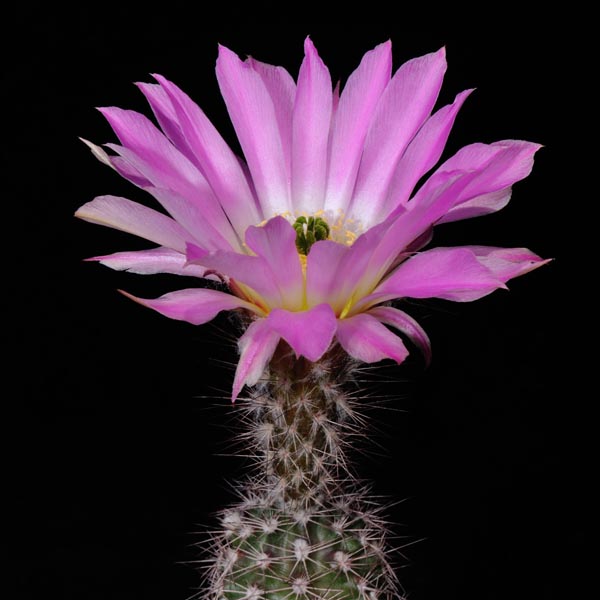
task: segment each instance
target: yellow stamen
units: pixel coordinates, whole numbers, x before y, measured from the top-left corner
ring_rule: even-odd
[[[342,310],[339,316],[339,318],[345,318],[349,312],[352,307],[354,303],[356,293],[354,293],[347,302],[343,309]]]

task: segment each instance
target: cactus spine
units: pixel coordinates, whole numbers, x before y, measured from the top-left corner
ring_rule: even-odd
[[[256,469],[243,488],[241,501],[220,514],[222,530],[214,533],[206,598],[212,600],[367,600],[388,599],[398,595],[394,574],[386,558],[386,535],[383,520],[366,495],[349,475],[344,452],[345,438],[358,423],[351,398],[345,390],[345,385],[351,377],[353,362],[336,346],[317,363],[295,358],[289,347],[281,343],[262,379],[244,405],[247,430],[244,439],[254,446]]]

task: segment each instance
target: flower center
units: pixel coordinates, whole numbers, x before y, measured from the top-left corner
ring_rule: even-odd
[[[299,254],[307,256],[311,247],[316,241],[324,240],[328,238],[330,233],[330,228],[326,221],[320,217],[310,216],[309,217],[301,216],[296,219],[293,225],[296,232],[296,246]]]

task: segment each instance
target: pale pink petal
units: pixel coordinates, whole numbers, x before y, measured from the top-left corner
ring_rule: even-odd
[[[365,142],[350,212],[351,217],[358,219],[366,226],[378,221],[378,215],[387,197],[390,184],[396,168],[408,145],[430,114],[437,99],[446,69],[445,48],[437,52],[410,60],[401,66],[385,89],[377,105]]]
[[[531,251],[525,248],[505,248],[481,246],[466,246],[466,248],[473,252],[481,264],[491,271],[494,276],[500,280],[505,282],[515,277],[520,276],[540,267],[552,261],[552,259],[543,259]]]
[[[506,141],[491,145],[473,144],[464,148],[437,170],[418,191],[414,198],[404,205],[399,205],[386,220],[392,222],[381,242],[373,252],[367,273],[360,286],[358,296],[365,296],[371,291],[378,280],[382,278],[398,256],[402,252],[434,225],[443,222],[447,214],[460,209],[462,203],[481,201],[484,194],[489,201],[501,204],[508,185],[528,174],[531,169],[534,153],[540,146],[527,142]],[[502,193],[493,195],[497,191]]]
[[[438,169],[437,173],[457,171],[474,172],[479,173],[461,192],[457,197],[453,207],[448,211],[448,215],[443,217],[439,222],[457,220],[457,215],[453,215],[453,211],[462,212],[463,218],[485,214],[500,209],[509,201],[510,186],[529,175],[533,166],[534,154],[542,147],[538,144],[515,140],[505,140],[488,145],[484,144],[473,144],[465,147],[447,161]],[[417,202],[421,193],[420,190],[411,202]],[[463,204],[469,202],[468,207],[463,208]],[[422,189],[430,186],[428,181]]]
[[[250,249],[263,259],[271,271],[273,280],[279,288],[283,302],[282,307],[291,310],[300,310],[303,302],[303,280],[302,268],[298,252],[295,244],[296,232],[288,221],[282,217],[271,218],[263,227],[249,227],[246,233],[246,243]]]
[[[162,130],[170,141],[174,144],[176,148],[198,167],[200,166],[183,133],[177,115],[176,111],[170,98],[166,91],[161,85],[138,82],[137,86],[146,98]]]
[[[154,75],[166,93],[174,108],[183,138],[193,154],[195,161],[208,181],[239,236],[243,237],[243,233],[249,225],[258,223],[262,220],[238,159],[198,105],[176,86],[160,75]]]
[[[144,190],[152,194],[171,216],[193,234],[195,239],[208,248],[213,249],[229,249],[234,248],[241,250],[239,240],[229,223],[224,233],[229,236],[229,240],[225,238],[221,231],[215,227],[207,217],[204,203],[201,200],[199,190],[194,190],[194,200],[182,195],[171,188],[156,186],[155,182],[168,184],[160,176],[156,176],[144,161],[139,158],[135,152],[127,148],[113,144],[106,145],[121,155],[117,157],[111,157],[111,161],[119,173],[134,183],[137,183],[135,179],[127,176],[126,170],[132,173],[138,173],[142,170],[149,174],[151,181],[143,178],[138,181]],[[210,196],[215,199],[211,191]],[[122,162],[117,165],[117,160]]]
[[[464,102],[473,90],[469,89],[457,95],[453,103],[442,108],[428,119],[411,142],[398,164],[390,185],[387,200],[379,216],[383,218],[397,206],[407,201],[411,195],[415,186],[422,176],[435,166],[441,156],[457,115]]]
[[[436,248],[416,255],[402,263],[375,291],[374,296],[387,299],[407,297],[416,298],[442,298],[455,301],[470,301],[483,297],[496,289],[505,287],[504,283],[479,261],[476,255],[468,248],[458,247],[456,248]]]
[[[288,174],[279,125],[273,101],[260,74],[248,63],[242,62],[237,55],[220,45],[216,70],[218,82],[250,170],[265,217],[274,216],[291,210]]]
[[[357,288],[365,279],[368,275],[368,269],[371,256],[389,224],[383,223],[372,228],[358,238],[350,247],[328,240],[318,241],[312,246],[307,258],[306,283],[307,302],[310,307],[323,302],[328,302],[338,316],[345,316],[352,304],[359,295],[355,293]]]
[[[200,260],[210,255],[211,252],[191,242],[186,245],[186,259],[188,263],[195,264],[200,264]]]
[[[392,326],[408,337],[423,354],[427,365],[429,365],[431,358],[431,344],[428,336],[419,323],[406,313],[396,308],[379,306],[368,311],[369,315],[373,316],[383,323]]]
[[[106,195],[98,197],[82,206],[75,212],[75,216],[84,220],[116,229],[135,235],[185,254],[186,243],[194,238],[178,223],[169,217],[152,209],[124,198]]]
[[[308,306],[315,306],[324,302],[329,302],[336,314],[340,314],[348,299],[339,283],[338,278],[342,266],[346,263],[345,258],[350,251],[350,247],[328,240],[315,242],[311,248],[307,257],[306,280],[306,293]]]
[[[106,118],[124,146],[108,144],[108,147],[114,150],[156,187],[170,190],[196,206],[197,210],[201,211],[204,219],[234,247],[237,243],[237,238],[218,200],[204,177],[195,165],[178,150],[145,116],[135,112],[111,107],[99,109]]]
[[[127,297],[172,319],[186,321],[195,325],[204,324],[211,320],[221,311],[242,308],[246,309],[256,314],[264,314],[256,306],[237,297],[217,290],[198,288],[191,288],[168,293],[156,299],[142,299],[120,290]]]
[[[260,76],[271,98],[275,111],[275,115],[281,139],[288,181],[291,173],[292,122],[292,115],[296,89],[296,84],[293,78],[285,68],[268,64],[249,57],[247,62]]]
[[[331,306],[327,304],[321,304],[308,310],[297,312],[292,312],[280,309],[275,309],[269,313],[268,320],[271,328],[275,331],[292,347],[297,357],[304,356],[311,361],[317,361],[326,352],[330,345],[337,327],[336,318]]]
[[[369,257],[367,265],[360,277],[355,278],[355,297],[360,298],[370,294],[393,265],[398,263],[399,258],[406,256],[407,249],[413,247],[418,241],[427,239],[433,226],[450,209],[461,192],[478,173],[453,172],[449,173],[436,173],[430,180],[431,184],[426,195],[422,195],[419,202],[409,202],[407,206],[398,206],[397,216],[391,216],[382,223],[365,233],[370,239],[365,244],[365,252]],[[373,235],[372,231],[379,231],[378,235]],[[366,235],[359,237],[355,245]]]
[[[162,246],[152,249],[139,251],[119,252],[108,255],[94,257],[86,260],[99,262],[103,265],[118,271],[126,271],[138,274],[149,274],[166,273],[203,278],[207,270],[203,267],[187,263],[186,255]]]
[[[332,107],[332,123],[335,118],[339,106],[340,94],[341,81],[338,80],[333,90]]]
[[[507,205],[510,200],[512,193],[512,187],[508,187],[497,191],[480,195],[470,200],[465,201],[454,207],[438,221],[438,224],[446,223],[481,216],[499,211]]]
[[[220,249],[230,250],[232,246],[221,234],[221,232],[214,227],[205,219],[202,211],[196,203],[192,203],[178,194],[171,190],[159,188],[152,186],[144,189],[148,192],[156,199],[175,220],[183,225],[186,229],[194,234],[193,239],[198,241],[203,247],[209,250]],[[242,249],[239,240],[235,237],[233,248],[238,249]]]
[[[83,138],[79,138],[91,151],[92,153],[99,161],[115,170],[123,177],[137,186],[144,188],[153,184],[145,177],[136,169],[119,156],[111,156],[101,147]]]
[[[379,99],[390,79],[392,62],[391,55],[391,43],[387,41],[365,54],[358,68],[352,73],[343,89],[336,112],[333,124],[325,208],[336,214],[340,211],[345,212],[350,202],[355,184],[366,135]]]
[[[347,353],[357,359],[367,363],[374,363],[389,357],[399,363],[403,362],[408,355],[408,351],[401,339],[390,331],[376,318],[366,313],[362,313],[352,317],[338,320],[338,325],[336,337],[341,346],[345,349]]]
[[[311,215],[323,207],[324,203],[327,169],[327,156],[332,107],[332,84],[329,71],[319,56],[310,38],[306,38],[304,46],[305,57],[300,69],[293,115],[292,176],[292,189],[293,207],[297,213],[305,212]]]
[[[269,307],[282,306],[282,300],[280,290],[274,278],[273,273],[266,261],[262,257],[254,256],[219,250],[208,254],[192,244],[189,244],[187,257],[189,263],[201,265],[251,288],[261,298],[257,298],[265,310]]]
[[[257,383],[274,353],[280,339],[279,335],[272,330],[266,319],[258,319],[251,324],[243,335],[238,341],[238,347],[240,351],[240,359],[235,374],[232,395],[232,401],[234,402],[245,385],[252,386]]]

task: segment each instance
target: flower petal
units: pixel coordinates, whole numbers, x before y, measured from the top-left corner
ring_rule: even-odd
[[[380,306],[370,309],[367,314],[373,316],[381,322],[394,327],[407,336],[423,354],[427,365],[429,365],[431,360],[431,344],[428,336],[419,323],[406,313],[398,309],[391,307]]]
[[[311,40],[307,37],[304,44],[305,56],[300,69],[293,114],[292,179],[292,190],[293,206],[296,214],[304,212],[312,214],[323,208],[326,182],[328,142],[331,123],[332,103],[332,84],[329,71],[319,56]]]
[[[252,386],[258,382],[279,343],[280,337],[270,326],[266,319],[258,319],[251,324],[243,335],[238,341],[238,345],[240,352],[240,359],[235,374],[232,393],[232,403],[235,401],[244,385]]]
[[[403,362],[408,355],[408,351],[401,339],[390,331],[376,318],[366,313],[362,313],[352,317],[338,320],[337,339],[346,352],[355,358],[367,363],[374,363],[389,357],[399,363]]]
[[[322,240],[313,244],[307,257],[306,284],[307,305],[311,307],[326,302],[331,305],[336,314],[340,314],[347,300],[341,287],[338,278],[346,257],[350,250],[350,247],[328,240]]]
[[[434,167],[440,158],[457,115],[464,102],[473,90],[469,89],[457,95],[453,103],[444,107],[439,110],[427,120],[411,142],[398,164],[389,188],[387,203],[383,206],[380,215],[381,219],[388,214],[398,205],[407,202],[415,186],[424,174]]]
[[[168,293],[156,299],[147,299],[139,298],[121,290],[125,296],[172,319],[186,321],[195,325],[203,324],[211,320],[221,311],[242,308],[249,310],[256,314],[263,314],[256,306],[230,294],[211,289],[191,288]]]
[[[165,91],[173,105],[183,138],[193,154],[197,163],[216,195],[239,236],[243,238],[244,232],[249,225],[258,223],[262,220],[238,159],[198,105],[176,86],[160,75],[154,75]]]
[[[96,159],[115,170],[123,177],[137,186],[143,188],[152,185],[150,181],[122,158],[118,156],[111,156],[101,147],[83,138],[79,138],[91,151]]]
[[[498,279],[505,282],[515,277],[520,276],[540,267],[552,261],[552,259],[543,259],[531,251],[525,248],[505,248],[481,246],[465,246],[474,253],[480,263],[490,270],[493,275]]]
[[[325,209],[336,214],[340,211],[345,212],[350,202],[355,184],[366,135],[379,99],[390,79],[392,62],[391,57],[391,42],[387,41],[365,54],[359,66],[350,76],[342,92],[333,122]]]
[[[221,232],[216,229],[205,219],[202,211],[196,203],[192,203],[187,200],[172,190],[159,188],[152,186],[144,189],[149,192],[165,209],[175,220],[183,225],[186,229],[194,234],[194,239],[198,241],[203,247],[209,250],[220,249],[231,249],[232,245],[221,235]],[[238,238],[233,238],[234,243],[233,248],[237,249],[241,249]]]
[[[148,118],[138,113],[113,107],[99,109],[106,118],[124,146],[108,144],[108,147],[114,150],[156,187],[169,190],[195,205],[196,209],[201,212],[204,219],[232,246],[237,245],[237,238],[221,206],[206,180],[194,164],[173,146]]]
[[[464,247],[455,248],[436,248],[416,255],[402,263],[375,291],[374,295],[379,295],[388,299],[405,297],[418,298],[442,298],[455,301],[471,301],[482,297],[499,288],[505,287],[504,283],[480,262],[472,250]]]
[[[542,147],[538,144],[516,140],[506,140],[488,145],[482,144],[473,144],[462,149],[439,168],[437,172],[450,172],[456,170],[471,172],[478,171],[477,175],[457,198],[454,206],[438,223],[442,223],[485,214],[501,209],[510,200],[510,186],[528,176],[532,170],[534,155]]]
[[[485,215],[497,212],[506,206],[511,199],[512,191],[512,186],[496,191],[479,195],[473,199],[462,202],[453,208],[437,222],[439,224],[446,223]]]
[[[108,255],[92,257],[87,261],[97,261],[101,264],[115,270],[147,275],[148,274],[166,273],[203,278],[207,270],[203,267],[187,263],[185,254],[165,247],[160,247],[147,250],[123,252],[119,252]]]
[[[193,244],[189,244],[187,254],[189,263],[204,266],[251,288],[260,298],[253,298],[267,311],[269,307],[282,306],[281,293],[267,262],[262,257],[245,255],[233,252],[217,250],[208,254]]]
[[[163,132],[176,148],[192,162],[196,167],[200,166],[185,137],[178,119],[176,111],[172,101],[167,92],[161,85],[139,82],[136,84],[147,100]]]
[[[413,59],[403,64],[394,75],[378,102],[365,142],[352,203],[350,210],[350,217],[360,220],[365,227],[377,221],[376,217],[387,197],[389,187],[397,165],[408,145],[430,114],[437,99],[446,69],[445,48],[437,52]]]
[[[337,327],[336,318],[331,306],[324,303],[305,311],[295,312],[279,309],[275,309],[269,314],[268,318],[271,328],[279,334],[292,348],[296,352],[296,357],[304,356],[311,361],[317,361],[329,348]]]
[[[427,238],[433,226],[453,206],[456,199],[477,173],[464,173],[460,172],[436,173],[431,179],[431,184],[426,195],[422,195],[419,202],[409,202],[406,206],[400,205],[395,211],[397,216],[389,216],[386,220],[359,237],[354,247],[366,236],[371,239],[363,245],[369,257],[367,265],[356,281],[355,297],[360,298],[370,294],[388,271],[416,242]]]
[[[302,268],[298,252],[295,244],[296,232],[287,220],[282,217],[271,218],[263,227],[249,227],[246,233],[246,245],[265,261],[272,273],[272,277],[279,289],[283,303],[282,307],[292,310],[301,310],[303,301],[303,281]]]
[[[193,239],[189,232],[177,222],[165,215],[142,205],[121,197],[107,195],[98,197],[82,206],[75,212],[75,216],[87,221],[117,229],[135,235],[180,252],[185,252],[186,242]]]
[[[219,46],[219,53],[216,69],[217,77],[221,91],[253,178],[256,190],[266,218],[291,210],[286,163],[281,136],[274,104],[260,74],[252,68],[251,64],[242,62],[237,55],[223,46]]]
[[[285,165],[288,181],[291,173],[292,120],[293,105],[296,92],[296,84],[293,78],[285,68],[265,63],[249,57],[246,61],[260,76],[272,100],[277,124],[280,134]]]

